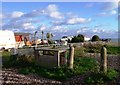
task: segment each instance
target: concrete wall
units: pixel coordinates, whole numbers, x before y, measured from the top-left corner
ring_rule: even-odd
[[[60,65],[64,65],[65,64],[65,60],[66,60],[64,56],[63,55],[61,56],[62,53],[59,53],[59,51],[50,51],[55,53],[52,55],[47,55],[43,53],[45,52],[40,51],[36,50],[38,51],[35,51],[35,56],[36,64],[40,66],[47,67],[59,67]]]

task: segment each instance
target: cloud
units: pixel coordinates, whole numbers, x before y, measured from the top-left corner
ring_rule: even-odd
[[[44,25],[43,25],[39,27],[41,32],[42,31],[49,29]]]
[[[11,13],[6,13],[0,14],[0,17],[4,19],[13,19],[22,17],[24,14],[23,12],[19,11],[15,11]]]
[[[56,5],[52,4],[53,5],[48,5],[47,10],[46,8],[47,14],[48,16],[52,18],[59,19],[63,19],[65,17],[62,15],[63,14],[58,11],[58,7]]]
[[[23,25],[22,23],[22,28],[26,30],[30,30],[36,28],[31,24],[33,23],[24,23]]]
[[[106,2],[101,5],[104,5],[100,8],[103,10],[112,10],[118,8],[118,1],[113,1],[115,2]]]
[[[63,19],[64,17],[59,13],[61,12],[56,12],[58,11],[54,12],[51,12],[49,16],[52,18],[59,19]]]
[[[56,5],[54,4],[50,4],[52,5],[48,5],[47,10],[50,12],[57,11],[58,9]]]
[[[54,26],[52,30],[54,31],[58,31],[62,30],[62,27],[60,26]]]
[[[11,14],[11,18],[15,18],[20,17],[24,14],[23,12],[15,11]]]
[[[55,20],[51,22],[55,25],[75,25],[80,24],[87,23],[92,21],[91,18],[85,19],[87,18],[77,17],[75,16],[74,18],[73,16],[66,19],[62,20]]]
[[[53,26],[51,30],[53,32],[66,33],[68,33],[68,29],[69,30],[67,26]]]
[[[91,18],[87,19],[79,17],[74,17],[76,18],[72,18],[67,20],[67,24],[79,24],[89,22],[91,21]]]
[[[51,4],[49,5],[45,8],[43,9],[33,10],[32,12],[24,14],[23,16],[26,17],[34,17],[43,16],[47,16],[51,18],[58,19],[63,19],[65,17],[62,15],[63,14],[58,11],[58,7],[56,5],[52,4]]]
[[[118,14],[117,13],[117,11],[115,10],[110,10],[112,11],[102,12],[97,15],[100,16],[110,16]]]
[[[0,19],[3,19],[5,17],[1,12],[0,15]]]
[[[90,30],[88,28],[90,27],[80,27],[80,29],[78,29],[76,33],[82,33],[88,31],[86,30]]]
[[[23,17],[32,18],[37,17],[43,15],[47,14],[46,13],[44,9],[37,9],[39,10],[34,10],[31,12],[24,14]]]
[[[110,15],[114,15],[118,13],[117,12],[116,10],[112,10],[110,13]]]

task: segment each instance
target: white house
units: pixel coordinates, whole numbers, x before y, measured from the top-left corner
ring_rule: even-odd
[[[15,39],[14,32],[7,30],[0,30],[0,49],[4,47],[6,49],[11,48],[15,48],[16,43]]]
[[[86,41],[89,41],[91,39],[87,37],[84,37],[85,42]]]

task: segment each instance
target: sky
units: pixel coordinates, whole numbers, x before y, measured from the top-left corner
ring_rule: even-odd
[[[0,24],[2,30],[11,30],[15,32],[24,32],[35,33],[35,31],[38,31],[37,35],[41,37],[41,31],[44,31],[44,34],[48,33],[46,32],[50,32],[54,35],[53,39],[59,39],[63,36],[74,36],[79,34],[83,34],[85,36],[90,38],[94,35],[99,35],[101,39],[102,38],[118,38],[118,13],[118,3],[116,2],[2,2],[2,13],[0,13],[0,18],[2,21]]]

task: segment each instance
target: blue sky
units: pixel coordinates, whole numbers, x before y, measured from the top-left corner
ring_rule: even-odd
[[[28,32],[33,33],[36,31],[40,31],[39,36],[42,30],[43,31],[46,33],[49,32],[53,33],[54,37],[52,38],[57,39],[58,39],[62,37],[63,36],[73,36],[78,34],[82,34],[86,36],[91,38],[92,36],[96,34],[100,36],[102,38],[117,38],[118,36],[118,3],[116,2],[3,2],[2,5],[2,14],[0,14],[0,19],[1,17],[2,21],[0,24],[0,27],[1,25],[2,29],[11,30],[15,32]]]

